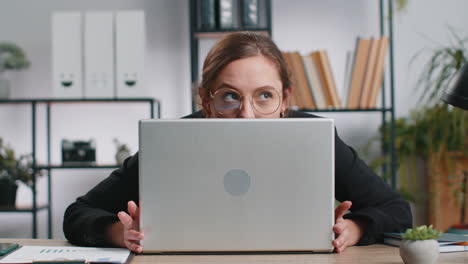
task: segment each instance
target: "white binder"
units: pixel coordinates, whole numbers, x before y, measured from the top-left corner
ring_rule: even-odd
[[[85,84],[84,94],[86,98],[114,98],[114,20],[113,11],[87,11],[84,16],[84,38]]]
[[[143,81],[144,67],[144,57],[146,52],[145,37],[145,22],[144,11],[117,11],[115,16],[116,48],[116,93],[117,97],[142,97],[146,95],[146,93]]]
[[[80,98],[83,96],[82,73],[82,17],[80,12],[54,12],[51,17],[52,31],[52,72],[53,92],[55,97],[64,98]]]

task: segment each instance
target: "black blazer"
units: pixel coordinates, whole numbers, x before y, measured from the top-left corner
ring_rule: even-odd
[[[412,217],[409,205],[398,193],[393,190],[360,159],[354,149],[344,143],[335,132],[335,198],[340,202],[348,200],[353,202],[350,212],[343,218],[363,220],[366,226],[362,238],[357,245],[366,245],[383,241],[383,232],[402,232],[412,226]],[[105,179],[87,193],[79,198],[66,209],[64,217],[63,228],[65,236],[71,243],[86,246],[111,246],[105,238],[106,227],[119,220],[116,215],[119,211],[127,211],[127,202],[131,200],[138,202],[139,198],[138,181],[138,153],[125,161],[121,168],[114,171]],[[287,118],[319,118],[318,116],[296,111],[289,111]],[[183,118],[205,118],[204,114],[200,111]]]

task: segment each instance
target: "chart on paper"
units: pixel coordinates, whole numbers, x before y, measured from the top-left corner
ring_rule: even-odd
[[[0,260],[0,263],[31,263],[34,261],[45,261],[68,260],[83,260],[87,262],[104,263],[125,263],[130,255],[130,251],[126,249],[116,248],[106,248],[84,247],[68,247],[36,246],[23,246]]]

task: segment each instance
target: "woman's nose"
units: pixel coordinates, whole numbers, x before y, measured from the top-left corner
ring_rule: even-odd
[[[250,101],[246,100],[245,99],[242,103],[241,107],[239,110],[238,118],[255,118],[255,114],[254,110]]]

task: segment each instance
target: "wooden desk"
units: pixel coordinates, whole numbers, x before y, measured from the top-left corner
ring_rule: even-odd
[[[131,264],[167,263],[176,264],[189,263],[193,264],[202,263],[229,263],[264,263],[292,264],[295,263],[328,263],[344,263],[371,263],[375,264],[382,263],[394,264],[403,262],[400,257],[398,248],[382,245],[373,245],[362,247],[352,247],[339,254],[289,254],[267,255],[171,255],[138,255],[133,258]],[[23,245],[63,246],[71,245],[65,241],[57,240],[25,239],[0,239],[0,242],[14,242]],[[454,253],[444,253],[439,256],[438,263],[459,263],[468,264],[468,252],[456,252]]]

